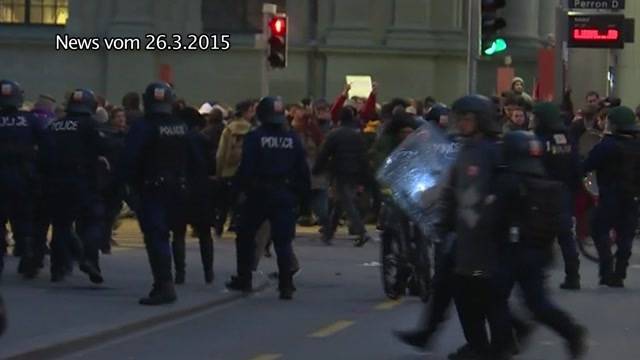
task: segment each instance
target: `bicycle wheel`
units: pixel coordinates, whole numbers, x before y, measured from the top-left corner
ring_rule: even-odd
[[[412,236],[412,248],[413,256],[411,256],[411,261],[412,273],[410,281],[410,286],[411,294],[418,297],[425,303],[429,300],[431,293],[431,263],[429,255],[429,243],[427,238],[422,235],[418,227],[414,225]]]
[[[394,232],[386,228],[382,233],[381,250],[381,275],[383,288],[387,297],[393,300],[399,299],[404,293],[406,286],[401,280],[404,266],[400,253],[400,247]]]

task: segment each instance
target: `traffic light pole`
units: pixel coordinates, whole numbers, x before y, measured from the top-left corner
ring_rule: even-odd
[[[262,50],[261,59],[261,92],[261,97],[269,96],[269,76],[270,68],[267,60],[269,28],[269,23],[271,19],[277,12],[277,5],[273,4],[265,3],[262,9],[262,31],[260,49]]]
[[[556,9],[556,22],[555,49],[556,53],[555,74],[555,83],[554,96],[557,101],[561,101],[567,88],[568,78],[568,46],[567,42],[568,36],[568,18],[567,13],[568,5],[568,0],[559,0]]]
[[[468,0],[468,47],[467,51],[468,91],[469,94],[477,93],[478,71],[478,58],[480,54],[481,40],[481,33],[482,19],[481,8],[482,4],[481,0]]]

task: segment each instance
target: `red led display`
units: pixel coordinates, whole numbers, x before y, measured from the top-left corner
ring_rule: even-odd
[[[625,20],[624,15],[614,14],[580,14],[576,15],[569,15],[568,47],[593,48],[624,48],[624,38]]]
[[[573,39],[579,41],[618,41],[620,38],[620,31],[616,29],[609,29],[603,33],[597,29],[573,29]]]

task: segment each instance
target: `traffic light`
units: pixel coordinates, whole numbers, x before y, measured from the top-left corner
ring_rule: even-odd
[[[270,35],[268,41],[268,62],[272,68],[285,68],[287,64],[287,47],[288,43],[287,38],[288,24],[288,20],[285,14],[277,14],[269,22]]]
[[[498,34],[501,29],[505,28],[507,24],[504,18],[498,16],[497,12],[506,6],[506,0],[482,0],[482,48],[482,52],[484,55],[491,56],[497,53],[505,51],[507,48],[507,44],[504,38],[499,37]]]

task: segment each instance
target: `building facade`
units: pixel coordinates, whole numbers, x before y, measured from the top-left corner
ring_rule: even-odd
[[[31,98],[45,92],[59,99],[73,87],[88,87],[118,103],[123,94],[129,91],[141,91],[148,82],[159,77],[160,71],[170,75],[179,95],[195,105],[208,99],[232,103],[247,97],[259,97],[262,51],[255,47],[256,32],[260,25],[262,0],[0,0],[0,77],[20,80]],[[271,93],[283,95],[289,103],[307,96],[332,98],[342,89],[346,75],[370,75],[380,83],[380,98],[385,99],[395,96],[421,98],[430,95],[448,103],[466,91],[466,4],[466,0],[270,0],[286,10],[289,18],[289,52],[287,69],[269,72]],[[554,8],[557,0],[510,0],[504,11],[508,26],[504,29],[516,74],[524,78],[530,92],[535,76],[537,51],[554,31]],[[102,48],[98,50],[56,50],[56,35],[63,34],[79,38],[128,37],[144,39],[145,34],[230,34],[231,49],[227,51],[149,51],[145,50],[115,51]],[[503,61],[504,55],[480,62],[480,92],[492,94],[496,91],[495,69]]]

